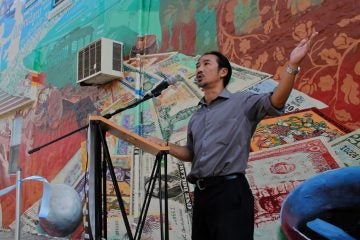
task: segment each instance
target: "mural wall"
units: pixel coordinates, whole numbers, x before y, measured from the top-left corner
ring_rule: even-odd
[[[59,1],[37,0],[3,0],[0,5],[0,90],[12,95],[30,98],[34,101],[34,105],[0,115],[0,190],[15,183],[15,173],[17,166],[21,168],[23,177],[39,175],[54,183],[64,183],[74,187],[84,200],[85,171],[87,166],[86,143],[86,131],[80,131],[29,155],[28,151],[87,124],[89,114],[102,115],[126,106],[147,92],[166,77],[176,76],[179,81],[157,98],[110,118],[117,124],[145,137],[151,135],[184,144],[187,122],[202,95],[193,82],[196,61],[199,55],[210,50],[220,50],[232,61],[234,71],[229,90],[234,91],[270,91],[275,87],[292,48],[303,38],[315,31],[319,32],[295,82],[295,88],[286,107],[287,115],[261,123],[252,140],[252,151],[264,150],[321,136],[325,137],[329,153],[324,159],[323,169],[310,165],[301,173],[286,176],[281,184],[275,181],[262,186],[256,179],[262,169],[254,171],[260,158],[254,155],[249,175],[257,202],[256,239],[268,239],[269,233],[276,239],[281,237],[279,218],[281,198],[303,181],[316,173],[340,167],[360,165],[359,136],[351,132],[360,128],[360,28],[360,2],[356,0],[337,1],[325,0],[147,0],[134,1],[116,0],[67,0]],[[132,220],[137,219],[141,202],[154,159],[151,155],[141,153],[123,141],[109,135],[108,140],[120,188],[124,197],[127,210]],[[124,77],[100,86],[80,86],[77,82],[77,51],[103,36],[124,43]],[[169,174],[172,182],[170,193],[171,239],[190,239],[192,186],[185,181],[190,166],[170,157]],[[45,234],[38,221],[37,213],[42,192],[42,183],[24,181],[22,202],[24,229],[35,234]],[[119,239],[125,233],[109,176],[108,201],[108,226],[111,239]],[[14,228],[15,212],[15,191],[0,197],[0,228]],[[351,148],[355,157],[345,160],[335,156],[344,152],[328,143],[349,133],[356,142]],[[157,202],[152,204],[144,235],[150,239],[158,239],[159,217]],[[84,226],[80,226],[69,238],[78,239],[83,237]],[[299,159],[306,155],[306,151],[298,154]],[[271,208],[264,203],[274,203]]]

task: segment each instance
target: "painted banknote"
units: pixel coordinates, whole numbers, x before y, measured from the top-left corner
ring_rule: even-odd
[[[161,185],[159,185],[159,176],[155,176],[155,178],[150,178],[155,164],[155,156],[147,153],[143,153],[138,157],[140,160],[138,165],[133,166],[132,183],[132,191],[130,201],[131,208],[130,216],[133,220],[131,225],[135,226],[138,224],[140,212],[144,207],[144,198],[151,182],[155,180],[153,193],[149,195],[151,200],[146,216],[146,220],[142,236],[147,239],[160,239],[160,228],[161,216],[164,217],[164,215],[160,215],[160,195],[164,196],[165,183],[164,180],[163,169],[161,175]],[[168,187],[169,221],[169,231],[170,239],[190,239],[191,229],[190,231],[191,221],[191,216],[192,206],[190,194],[191,190],[186,180],[186,168],[177,160],[171,157],[167,159]],[[116,228],[117,236],[125,235],[124,229]],[[163,207],[162,214],[164,214],[164,198],[161,202]],[[163,168],[163,161],[161,165]],[[110,233],[113,235],[116,233]]]
[[[285,112],[293,112],[309,108],[314,107],[321,109],[328,107],[329,106],[320,101],[309,96],[302,92],[295,89],[293,89],[286,103],[285,108]],[[262,93],[271,92],[276,88],[278,84],[275,80],[271,79],[267,79],[245,90],[248,91],[256,93]]]
[[[190,229],[191,223],[191,215],[192,207],[188,184],[184,179],[185,175],[183,171],[179,171],[179,165],[168,158],[168,179],[167,183],[168,187],[168,203],[169,231],[170,239],[190,239],[191,233]],[[155,240],[160,238],[160,208],[159,199],[160,193],[164,196],[165,183],[162,175],[161,187],[158,183],[155,184],[155,188],[152,196],[152,200],[149,209],[148,216],[153,225],[152,229],[148,229],[147,236]],[[147,186],[150,179],[146,176],[144,176],[144,186]],[[161,204],[164,207],[164,199]],[[163,212],[164,215],[164,208]]]
[[[329,141],[345,134],[348,130],[337,124],[330,118],[324,115],[318,110],[316,108],[313,108],[285,114],[280,116],[265,118],[258,124],[251,141],[251,147],[252,151],[256,151],[264,149],[268,149],[273,147],[306,139],[318,136],[323,136]]]
[[[169,239],[180,240],[191,240],[191,223],[187,217],[187,213],[183,205],[173,200],[169,200],[168,206],[169,218]],[[156,240],[161,239],[160,224],[160,217],[158,208],[159,204],[158,202],[154,202],[150,207],[154,211],[149,212],[143,233],[143,239]]]
[[[107,106],[102,108],[101,115],[106,115],[104,114],[112,113],[121,108],[123,108],[129,105],[134,101],[135,97],[135,93],[133,89],[128,87],[124,87],[124,84],[119,82],[118,85],[117,83],[118,87],[111,95],[111,100],[107,100],[110,102],[106,105]],[[110,99],[110,97],[107,98]]]
[[[341,161],[347,166],[360,166],[360,129],[356,130],[333,140],[330,143],[335,152],[338,156]]]
[[[107,239],[112,240],[126,240],[130,238],[127,235],[125,224],[121,215],[118,210],[111,209],[108,213],[107,220]],[[133,233],[134,231],[135,233],[135,227],[132,223],[130,226]],[[130,223],[131,222],[133,221],[131,217],[128,219]]]
[[[168,191],[169,213],[170,239],[190,239],[191,233],[192,200],[193,186],[188,183],[186,179],[190,167],[188,163],[184,163],[170,156],[167,157]],[[160,194],[164,195],[164,176],[162,171],[161,178],[161,184],[159,187],[159,179],[158,177],[151,197],[151,202],[149,207],[148,216],[149,219],[147,224],[152,224],[152,229],[145,230],[145,236],[150,239],[160,239],[160,211],[159,198]],[[143,204],[143,200],[145,196],[145,192],[152,179],[150,178],[155,162],[155,156],[145,153],[141,158],[140,182],[139,191],[138,193],[134,193],[134,198],[139,198],[138,200],[134,199],[139,205],[134,207],[141,208],[140,204]],[[177,144],[183,144],[183,142],[177,142]]]
[[[129,65],[135,68],[146,70],[152,67],[156,64],[161,63],[161,62],[166,60],[176,54],[178,52],[169,52],[167,53],[161,53],[153,54],[141,55],[137,56],[139,57],[131,58],[125,61],[125,64]]]
[[[228,90],[232,92],[242,91],[266,79],[271,77],[272,75],[267,73],[243,67],[238,65],[234,63],[232,63],[232,76],[230,81],[227,87]]]
[[[186,78],[188,79],[195,75],[195,68],[197,60],[197,57],[193,57],[185,55],[181,53],[176,53],[167,59],[156,64],[146,70],[150,73],[154,73],[160,76],[162,76],[166,78],[177,75],[178,74],[182,75]]]
[[[124,64],[124,71],[125,75],[121,82],[123,85],[130,89],[134,91],[141,91],[140,95],[142,95],[150,90],[161,81],[164,79],[161,76],[154,74],[148,71],[144,71],[133,67],[129,65]]]
[[[167,140],[171,140],[174,138],[179,139],[178,135],[183,135],[186,131],[188,122],[192,114],[198,107],[199,99],[197,95],[186,85],[181,82],[172,88],[165,91],[157,99],[153,99],[154,105],[154,111],[156,112],[156,116],[160,126],[163,139]]]
[[[130,213],[130,206],[131,192],[132,190],[130,184],[131,168],[133,156],[131,155],[111,155],[111,158],[115,176],[117,181],[117,185],[120,191],[121,197],[124,203],[124,206],[128,214]],[[120,214],[118,201],[116,193],[114,184],[109,171],[107,171],[106,176],[107,203],[108,211],[116,209]]]
[[[280,225],[280,214],[281,204],[292,189],[310,177],[325,171],[338,168],[344,166],[325,139],[321,137],[316,137],[276,147],[266,150],[251,153],[246,174],[248,180],[255,199],[255,238],[259,240],[266,239],[278,239],[278,232]]]

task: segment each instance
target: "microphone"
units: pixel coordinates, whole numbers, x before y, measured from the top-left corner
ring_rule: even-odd
[[[163,90],[164,90],[169,87],[167,86],[174,85],[177,81],[178,79],[176,77],[172,76],[173,77],[167,78],[159,84],[152,90],[143,97],[146,98],[150,98],[159,96]]]

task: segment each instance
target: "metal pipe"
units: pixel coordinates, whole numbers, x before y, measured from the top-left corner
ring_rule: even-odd
[[[20,238],[20,226],[21,208],[21,169],[19,168],[16,175],[17,176],[16,181],[16,221],[15,236],[15,240],[19,240]]]

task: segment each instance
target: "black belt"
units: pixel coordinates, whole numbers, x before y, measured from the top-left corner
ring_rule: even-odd
[[[234,174],[223,176],[217,176],[201,178],[195,180],[194,183],[199,190],[203,190],[208,187],[212,186],[217,185],[225,181],[235,179],[242,177],[244,177],[244,174],[240,173],[241,174]]]

